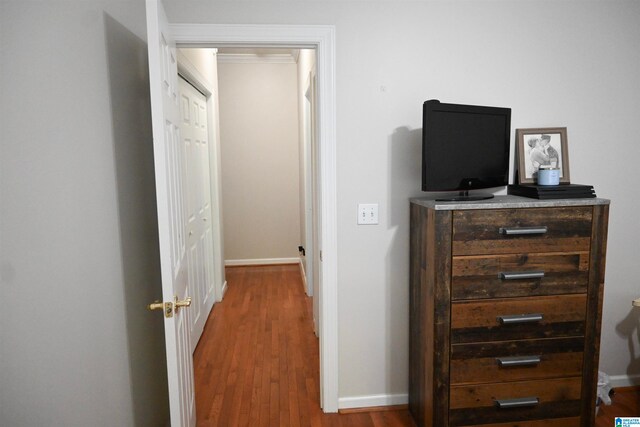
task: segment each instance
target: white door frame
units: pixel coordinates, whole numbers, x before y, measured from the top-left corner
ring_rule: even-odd
[[[315,48],[317,57],[317,82],[318,131],[320,158],[320,178],[322,262],[320,266],[322,277],[319,294],[320,330],[320,404],[325,412],[338,412],[338,307],[337,264],[337,218],[336,119],[335,54],[335,27],[323,25],[229,25],[207,24],[173,24],[169,27],[178,46],[183,47],[254,47],[258,46],[269,47]]]

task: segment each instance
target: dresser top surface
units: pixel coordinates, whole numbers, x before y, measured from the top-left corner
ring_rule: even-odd
[[[485,200],[468,202],[451,202],[435,201],[436,196],[410,199],[411,203],[437,210],[464,210],[487,209],[526,208],[537,208],[579,206],[610,205],[609,199],[597,198],[569,199],[542,200],[510,195],[498,195],[493,198]]]

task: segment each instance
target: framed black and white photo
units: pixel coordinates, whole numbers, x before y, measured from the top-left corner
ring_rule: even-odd
[[[538,128],[516,129],[516,148],[518,159],[518,184],[534,184],[536,181],[538,169],[544,165],[559,169],[560,183],[570,183],[568,151],[567,144],[567,133],[566,128]]]

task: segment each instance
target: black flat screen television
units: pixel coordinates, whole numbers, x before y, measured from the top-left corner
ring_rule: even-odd
[[[470,194],[469,190],[492,188],[507,185],[509,168],[511,108],[440,103],[438,100],[430,100],[423,103],[422,179],[422,191],[452,192],[457,191],[456,195],[446,196],[437,199],[454,201],[467,200],[479,200],[491,198],[492,194]]]

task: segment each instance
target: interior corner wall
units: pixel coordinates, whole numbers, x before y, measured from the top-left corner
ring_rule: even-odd
[[[218,70],[220,102],[220,125],[223,221],[225,249],[225,261],[253,262],[257,260],[297,259],[300,242],[300,219],[298,129],[297,69],[295,63],[242,63],[218,62]]]
[[[167,12],[171,22],[234,24],[324,24],[336,26],[336,119],[339,335],[339,404],[402,402],[408,392],[409,224],[409,197],[420,196],[420,170],[422,103],[429,98],[448,102],[512,107],[512,136],[517,128],[567,126],[572,183],[593,184],[599,196],[611,199],[600,369],[617,378],[635,378],[640,374],[640,310],[631,308],[631,300],[638,297],[640,270],[635,246],[640,239],[640,198],[636,197],[640,151],[637,122],[640,105],[640,48],[640,1],[628,0],[614,2],[523,0],[515,2],[480,0],[400,2],[394,1],[340,2],[192,2],[188,8],[179,0],[166,0]],[[357,226],[356,211],[358,202],[379,203],[380,225]]]
[[[3,0],[0,4],[1,71],[0,126],[2,130],[0,164],[0,290],[4,303],[0,315],[0,426],[124,426],[165,425],[168,420],[168,408],[162,315],[148,313],[144,306],[160,293],[157,239],[155,224],[152,142],[150,128],[145,13],[143,0],[46,2],[25,0]]]

